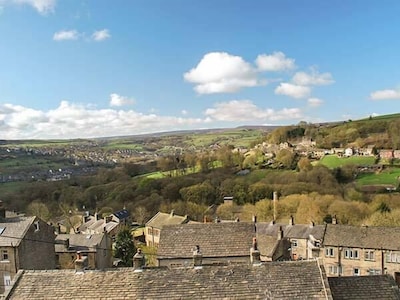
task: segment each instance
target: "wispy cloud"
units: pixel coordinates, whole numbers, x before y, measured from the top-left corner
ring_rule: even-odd
[[[29,5],[32,7],[41,14],[45,15],[54,11],[56,4],[56,0],[0,0],[0,4],[10,4],[25,5]]]
[[[279,71],[290,70],[295,68],[295,60],[290,58],[287,58],[283,52],[274,52],[274,53],[270,55],[264,54],[259,55],[256,60],[256,64],[259,70],[264,71]]]
[[[370,99],[373,100],[394,100],[392,99],[400,100],[400,90],[390,89],[386,89],[384,90],[379,90],[371,93],[370,95]]]
[[[315,98],[309,98],[307,101],[309,106],[314,107],[318,107],[322,105],[324,101],[321,99],[317,98],[313,97]]]
[[[280,83],[278,87],[275,88],[275,94],[281,95],[285,95],[294,98],[299,99],[308,97],[310,95],[311,91],[310,87],[292,84],[290,83]]]
[[[74,30],[64,30],[54,33],[53,38],[53,40],[58,41],[72,40],[76,40],[78,39],[80,35],[79,35],[78,31]]]
[[[108,29],[102,29],[104,30],[95,31],[92,35],[92,39],[96,41],[102,41],[107,39],[111,37],[111,35]]]
[[[205,115],[219,121],[240,122],[247,122],[274,121],[288,119],[297,119],[302,117],[301,109],[295,108],[286,108],[281,110],[267,109],[263,109],[256,106],[252,101],[248,100],[231,100],[233,101],[219,103],[215,104],[213,108],[210,108],[205,111]]]

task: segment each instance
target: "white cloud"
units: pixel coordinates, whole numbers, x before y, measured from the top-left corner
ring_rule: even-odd
[[[205,111],[205,115],[213,119],[220,121],[238,122],[242,122],[273,121],[285,119],[294,119],[301,118],[302,115],[300,109],[295,108],[289,109],[283,109],[279,111],[272,109],[262,109],[256,106],[252,101],[248,100],[231,100],[233,101],[219,103],[215,104],[214,108],[210,108]]]
[[[102,41],[111,37],[111,36],[108,29],[102,29],[104,30],[95,31],[92,35],[92,39],[96,41]]]
[[[309,98],[307,101],[309,106],[314,107],[319,107],[324,101],[318,98]]]
[[[111,95],[110,93],[110,106],[121,106],[133,104],[135,103],[135,100],[132,98],[125,97],[117,94],[116,93],[112,93]]]
[[[184,79],[189,82],[196,84],[195,91],[200,94],[225,93],[230,93],[238,91],[243,88],[257,86],[265,83],[258,80],[257,73],[253,67],[240,56],[231,55],[225,52],[212,52],[203,56],[203,57],[197,66],[184,74]]]
[[[66,30],[64,31],[60,31],[56,32],[53,36],[53,40],[57,41],[72,40],[77,40],[79,37],[79,33],[75,30]]]
[[[295,68],[295,60],[290,58],[287,58],[283,52],[274,52],[274,53],[270,55],[264,54],[258,55],[256,59],[256,64],[259,70],[262,71],[279,71],[290,70]]]
[[[400,90],[388,89],[384,90],[379,90],[371,93],[370,95],[370,99],[375,100],[387,100],[396,99],[400,99]]]
[[[291,97],[299,99],[301,98],[305,98],[309,96],[311,91],[310,87],[292,84],[290,83],[280,83],[280,84],[275,90],[275,94],[281,95],[285,95]]]
[[[206,110],[202,118],[191,118],[184,116],[179,117],[171,116],[165,116],[154,113],[142,113],[131,110],[111,109],[113,108],[99,109],[92,105],[79,105],[64,100],[54,109],[43,111],[12,104],[0,104],[0,139],[60,139],[85,138],[132,135],[159,132],[164,131],[183,130],[220,127],[222,123],[236,122],[247,122],[253,124],[266,124],[271,121],[280,120],[294,120],[304,119],[301,110],[297,108],[285,108],[281,110],[265,109],[258,107],[249,100],[236,100],[228,102],[215,104],[212,108]],[[239,125],[234,123],[234,127]]]
[[[139,134],[164,131],[168,130],[189,129],[196,127],[202,127],[208,122],[204,119],[198,118],[185,118],[170,116],[162,116],[154,114],[145,114],[129,110],[103,109],[96,109],[86,106],[69,103],[68,101],[62,101],[57,108],[47,111],[40,111],[25,107],[11,104],[0,104],[0,130],[2,139],[29,139],[38,138],[42,139],[59,138],[84,138]]]
[[[311,72],[310,73],[302,72],[298,72],[293,76],[292,81],[294,84],[306,86],[313,85],[328,85],[334,83],[333,76],[329,73],[322,73],[320,74],[315,68],[311,68]]]
[[[12,3],[20,5],[24,5],[24,4],[32,6],[35,9],[41,14],[45,15],[45,14],[53,12],[56,5],[56,0],[2,0],[4,1],[0,1],[0,3]]]

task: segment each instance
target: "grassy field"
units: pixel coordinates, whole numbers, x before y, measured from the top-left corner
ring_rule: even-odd
[[[335,155],[325,155],[318,163],[326,166],[329,168],[335,168],[343,166],[348,164],[361,165],[365,166],[369,165],[373,165],[375,162],[375,158],[373,157],[356,156],[339,158]]]
[[[389,185],[393,185],[397,186],[399,182],[400,174],[400,168],[391,168],[378,173],[367,173],[359,174],[359,175],[356,180],[357,185],[384,185],[388,184]]]

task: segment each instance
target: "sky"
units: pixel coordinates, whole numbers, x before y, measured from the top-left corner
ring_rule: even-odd
[[[400,0],[329,0],[112,0],[0,0],[0,139],[63,139],[120,136],[179,130],[215,128],[232,128],[245,125],[294,125],[303,121],[311,123],[351,120],[400,112]]]

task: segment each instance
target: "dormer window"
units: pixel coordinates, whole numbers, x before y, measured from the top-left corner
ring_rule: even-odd
[[[35,232],[39,231],[40,230],[39,225],[39,221],[35,221],[33,224],[34,228],[35,228]]]

